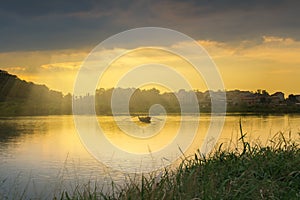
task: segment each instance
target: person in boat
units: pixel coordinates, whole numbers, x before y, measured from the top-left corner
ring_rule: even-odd
[[[138,116],[138,119],[142,122],[147,123],[151,123],[151,117],[149,116],[142,117]]]

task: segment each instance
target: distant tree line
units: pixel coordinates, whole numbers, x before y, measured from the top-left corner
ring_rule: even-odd
[[[115,103],[118,114],[126,113],[127,108],[132,115],[147,114],[151,106],[155,104],[161,104],[167,113],[181,113],[181,104],[186,108],[186,110],[191,113],[199,111],[190,105],[194,104],[193,98],[196,97],[196,102],[201,112],[211,112],[211,96],[215,97],[219,101],[226,101],[227,108],[227,112],[254,113],[300,113],[300,95],[289,95],[287,99],[282,92],[278,92],[271,95],[265,90],[258,90],[254,92],[234,90],[232,91],[226,91],[226,100],[222,94],[222,91],[186,91],[182,89],[177,92],[162,92],[154,88],[145,90],[132,88],[122,89],[124,88],[97,89],[94,94],[87,94],[83,96],[76,96],[74,97],[70,94],[64,95],[60,92],[54,91],[43,85],[39,85],[21,80],[17,76],[9,74],[5,71],[0,70],[0,116],[47,115],[67,115],[72,114],[72,99],[77,108],[76,114],[91,114],[95,112],[98,115],[112,115],[111,102],[113,92],[115,96]],[[126,98],[130,99],[127,105]],[[89,105],[96,106],[91,108]]]
[[[119,88],[113,89],[115,88],[108,89],[106,90],[102,88],[96,91],[96,99],[95,103],[96,113],[100,115],[102,114],[107,115],[111,115],[111,103],[112,93],[115,92],[115,103],[116,109],[120,115],[125,112],[127,108],[131,114],[148,113],[151,106],[155,104],[159,104],[164,107],[167,113],[180,113],[180,108],[178,100],[173,93],[165,93],[161,94],[160,91],[154,88],[153,89],[145,90],[130,88],[125,89]],[[127,97],[130,99],[129,104],[123,100]]]
[[[75,102],[79,103],[82,107],[80,114],[87,114],[90,112],[88,108],[83,105],[88,105],[95,100],[95,110],[98,115],[112,115],[111,104],[112,94],[115,93],[115,101],[118,113],[120,114],[125,113],[129,105],[129,110],[131,114],[147,114],[151,106],[155,104],[159,104],[164,107],[165,111],[168,113],[181,113],[181,104],[191,113],[200,111],[201,112],[207,113],[211,112],[212,98],[213,97],[218,101],[226,101],[227,112],[252,113],[262,114],[275,113],[300,113],[300,96],[291,94],[288,98],[284,98],[284,94],[281,92],[277,92],[271,95],[266,90],[259,90],[254,92],[234,90],[232,91],[226,91],[226,99],[224,99],[223,91],[207,91],[203,92],[199,91],[186,91],[182,89],[175,93],[169,92],[162,93],[158,90],[154,88],[146,90],[131,88],[124,89],[120,88],[105,89],[103,88],[96,90],[95,96],[92,95],[88,95],[77,98]],[[193,95],[195,95],[197,100],[199,110],[194,109],[194,107],[188,108],[193,102]],[[130,100],[128,105],[126,101],[124,101],[128,96]]]

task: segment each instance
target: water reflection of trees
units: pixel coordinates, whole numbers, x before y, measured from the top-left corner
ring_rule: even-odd
[[[17,124],[12,123],[8,123],[0,122],[0,142],[5,142],[13,138],[17,137],[21,134],[16,125]]]
[[[39,117],[20,117],[16,118],[0,118],[0,142],[6,142],[10,140],[12,140],[22,135],[38,134],[47,133],[47,130],[49,130],[49,126],[48,122],[42,119],[39,119]],[[55,129],[57,127],[51,127]]]

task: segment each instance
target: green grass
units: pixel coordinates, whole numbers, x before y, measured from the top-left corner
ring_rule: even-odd
[[[298,144],[295,140],[287,139],[282,133],[278,133],[275,137],[270,140],[269,144],[265,147],[258,145],[251,145],[247,142],[241,128],[240,149],[228,150],[233,148],[223,147],[222,145],[207,157],[202,156],[200,152],[191,157],[184,157],[180,165],[175,169],[165,169],[164,172],[149,174],[139,177],[131,179],[124,186],[119,186],[112,183],[111,188],[113,189],[108,193],[104,193],[102,189],[97,189],[96,185],[92,187],[88,186],[84,186],[81,190],[77,190],[72,194],[64,192],[56,199],[163,199],[265,199],[300,199],[300,150]]]

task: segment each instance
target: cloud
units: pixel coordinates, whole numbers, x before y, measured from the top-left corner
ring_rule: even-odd
[[[287,38],[272,36],[263,36],[263,42],[266,43],[280,43],[281,45],[284,44],[288,44],[286,45],[292,44],[296,41],[295,40],[291,38]]]
[[[63,14],[70,13],[87,11],[92,9],[93,7],[93,1],[85,0],[87,1],[73,0],[62,0],[64,1],[56,0],[49,1],[29,0],[25,1],[17,0],[9,0],[11,1],[6,1],[1,3],[1,10],[21,16],[29,17],[40,16],[51,14]]]
[[[8,67],[4,69],[8,71],[11,73],[15,73],[20,74],[18,73],[26,71],[26,67],[14,66],[16,67]]]
[[[300,93],[299,87],[296,86],[300,84],[300,59],[299,55],[300,49],[300,42],[291,38],[287,38],[271,35],[268,35],[252,40],[243,41],[239,43],[233,42],[229,42],[221,43],[217,41],[199,41],[199,43],[205,47],[217,65],[220,71],[227,89],[234,89],[255,90],[259,88],[264,88],[271,92],[282,91],[288,94],[295,93]]]
[[[264,35],[277,35],[280,37],[290,37],[300,41],[300,25],[298,9],[300,5],[300,1],[294,0],[288,0],[284,1],[278,0],[261,0],[245,1],[235,0],[223,1],[219,0],[203,1],[190,0],[186,1],[152,1],[148,0],[144,1],[112,1],[104,0],[100,1],[90,0],[62,0],[46,1],[30,0],[26,1],[16,0],[6,1],[1,3],[0,12],[0,51],[19,51],[48,50],[87,47],[92,47],[108,37],[119,32],[132,28],[148,26],[159,26],[174,29],[189,35],[197,40],[232,41],[241,41]]]
[[[252,40],[246,40],[238,42],[221,42],[209,40],[199,40],[198,42],[203,46],[214,56],[229,56],[229,55],[233,56],[244,57],[249,56],[247,57],[255,56],[252,58],[258,58],[259,55],[264,58],[268,58],[269,57],[275,59],[279,61],[282,57],[274,55],[277,54],[294,56],[294,59],[289,60],[292,62],[299,60],[297,54],[299,54],[300,48],[300,41],[287,37],[281,37],[269,35],[265,35],[260,38],[255,38]]]
[[[41,66],[42,69],[48,71],[53,71],[53,70],[57,72],[62,71],[76,71],[80,68],[81,64],[81,62],[61,62],[63,63],[46,64]]]

